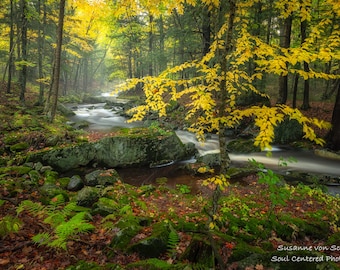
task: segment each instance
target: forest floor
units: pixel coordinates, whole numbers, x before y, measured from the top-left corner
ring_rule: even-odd
[[[49,248],[37,245],[32,242],[31,238],[39,232],[48,230],[42,219],[25,213],[17,215],[16,210],[19,203],[24,200],[40,201],[40,194],[36,191],[20,189],[10,198],[5,185],[0,185],[0,197],[5,198],[0,205],[0,217],[2,218],[8,215],[17,216],[22,222],[21,229],[16,233],[11,233],[0,239],[0,269],[12,270],[17,269],[45,270],[58,269],[64,269],[82,260],[89,262],[95,262],[99,265],[105,265],[109,263],[119,264],[123,267],[140,260],[137,254],[127,254],[117,250],[113,250],[108,246],[116,232],[112,230],[107,230],[102,227],[103,217],[98,215],[94,216],[91,222],[97,229],[87,234],[81,234],[67,243],[67,250]],[[131,203],[134,215],[141,215],[152,216],[154,220],[173,219],[169,214],[169,208],[179,218],[187,219],[188,222],[207,223],[207,216],[203,214],[203,209],[209,200],[201,194],[190,195],[172,191],[157,187],[152,195],[141,198],[150,212],[143,213]],[[224,194],[232,194],[240,198],[252,197],[258,204],[262,205],[262,212],[269,211],[270,205],[261,194],[265,186],[257,182],[257,176],[253,175],[242,179],[243,185],[230,185]],[[276,207],[274,211],[289,213],[295,217],[305,218],[305,213],[312,213],[324,207],[329,207],[326,201],[324,205],[317,199],[311,197],[309,201],[289,200],[285,206]],[[274,231],[268,241],[275,247],[281,245],[303,247],[315,246],[328,247],[327,239],[315,239],[308,237],[292,238],[290,242],[285,241],[277,237]],[[327,121],[331,120],[333,104],[325,102],[311,102],[312,108],[304,113],[308,116],[320,118]],[[18,104],[15,98],[9,95],[5,96],[1,94],[0,104],[1,114],[8,114],[8,118],[12,117]],[[180,240],[176,250],[178,257],[189,244],[192,238],[192,234],[180,231]],[[222,256],[227,260],[232,252],[234,242],[226,243]],[[150,227],[146,226],[132,241],[136,241],[150,234]],[[328,256],[340,257],[340,245],[337,249],[324,253]],[[244,269],[265,269],[261,264]],[[173,258],[164,255],[163,259],[171,264]],[[97,134],[92,133],[87,136],[93,136],[95,140],[101,137]],[[239,269],[236,265],[230,264],[228,269]],[[321,216],[320,219],[327,222],[328,216]],[[8,119],[2,118],[2,121],[11,121]],[[133,268],[128,269],[145,269],[139,267]],[[337,264],[340,270],[340,259]],[[11,175],[14,180],[16,175]]]

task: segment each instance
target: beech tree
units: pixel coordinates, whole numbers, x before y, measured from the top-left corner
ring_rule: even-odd
[[[327,40],[323,34],[331,22],[326,18],[321,20],[312,27],[308,36],[301,45],[293,48],[287,48],[267,43],[265,39],[251,34],[250,13],[256,1],[243,2],[238,0],[228,0],[218,1],[204,0],[203,2],[208,8],[214,18],[218,20],[217,29],[213,34],[213,41],[207,54],[201,59],[188,62],[168,69],[156,77],[151,76],[129,80],[125,86],[117,91],[122,91],[133,88],[138,84],[142,84],[146,98],[145,104],[132,109],[133,116],[132,120],[142,120],[149,111],[158,112],[159,117],[165,116],[171,101],[180,101],[182,97],[191,102],[185,104],[187,108],[186,120],[194,120],[189,130],[196,133],[199,138],[203,140],[205,133],[215,131],[219,134],[221,162],[221,177],[214,178],[217,183],[223,185],[229,165],[229,159],[226,144],[225,132],[226,128],[236,126],[244,117],[252,117],[259,131],[254,144],[262,149],[269,148],[274,136],[274,127],[287,118],[297,120],[303,127],[304,137],[318,144],[323,144],[324,140],[317,137],[314,131],[313,127],[330,128],[329,123],[313,118],[307,118],[298,110],[279,104],[273,107],[261,106],[253,106],[240,110],[236,106],[236,100],[244,93],[251,91],[260,95],[264,95],[253,85],[254,79],[261,80],[266,73],[284,76],[291,74],[298,74],[305,79],[316,78],[333,79],[338,75],[326,74],[320,71],[299,69],[297,63],[305,63],[326,62],[332,59],[339,59],[338,49],[339,39],[339,27],[335,28]],[[298,1],[278,1],[274,3],[283,18],[290,16],[293,11],[299,14],[301,21],[307,20],[311,9],[307,9]],[[328,2],[324,12],[339,14],[339,5],[333,2]],[[257,65],[255,72],[249,74],[246,67],[251,60]],[[178,74],[188,69],[195,75],[189,78],[183,78]],[[191,0],[190,5],[196,5]]]

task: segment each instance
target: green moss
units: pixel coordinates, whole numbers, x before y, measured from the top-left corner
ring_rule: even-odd
[[[261,150],[259,147],[255,146],[254,147],[254,142],[255,141],[251,140],[238,139],[233,141],[229,142],[227,147],[231,152],[238,153],[247,153],[256,152],[260,152]]]
[[[49,183],[54,184],[57,182],[58,174],[59,173],[55,171],[51,171],[49,170],[45,172],[45,183]]]
[[[229,259],[230,262],[240,261],[252,255],[253,254],[265,254],[265,251],[261,248],[256,246],[252,246],[244,242],[240,242],[234,247],[231,255]]]
[[[13,145],[10,146],[10,151],[14,152],[18,152],[23,151],[29,148],[29,144],[25,142],[20,142],[18,143],[17,143]]]
[[[21,175],[26,174],[32,170],[32,168],[31,167],[21,166],[9,166],[11,167],[6,167],[0,168],[0,174],[6,174],[17,175]]]

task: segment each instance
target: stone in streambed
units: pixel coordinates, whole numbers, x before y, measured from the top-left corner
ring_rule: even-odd
[[[84,184],[83,181],[79,175],[75,175],[71,177],[69,182],[67,186],[67,190],[72,191],[77,191],[83,188]]]

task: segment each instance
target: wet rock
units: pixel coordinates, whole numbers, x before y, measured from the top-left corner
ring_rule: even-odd
[[[198,163],[202,163],[210,167],[216,167],[220,165],[220,154],[218,153],[212,153],[214,154],[209,154],[199,157],[197,160]]]
[[[100,196],[100,189],[94,187],[90,187],[89,186],[82,188],[77,194],[76,201],[79,206],[90,207],[96,202],[97,202]]]
[[[93,186],[100,185],[105,186],[112,185],[117,182],[120,178],[118,174],[114,169],[109,169],[111,170],[96,170],[90,173],[85,175],[85,177],[84,184],[88,186]]]
[[[82,189],[84,185],[83,181],[79,175],[75,175],[71,177],[69,182],[67,186],[67,190],[72,191],[78,191]]]
[[[228,150],[233,153],[243,153],[260,152],[261,150],[259,147],[255,146],[254,145],[254,141],[251,139],[238,139],[231,141],[227,146]]]
[[[192,156],[192,153],[188,153],[188,149],[194,150],[189,146],[185,146],[180,140],[175,133],[170,133],[162,135],[148,130],[149,129],[140,129],[129,130],[128,134],[122,134],[118,136],[104,138],[94,143],[79,143],[78,145],[33,153],[28,156],[27,162],[39,162],[51,166],[56,170],[64,172],[78,167],[96,163],[106,167],[119,167],[146,166],[156,162],[183,160]]]

